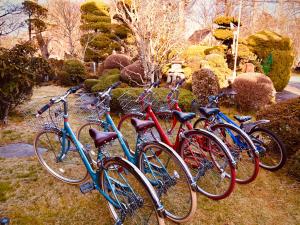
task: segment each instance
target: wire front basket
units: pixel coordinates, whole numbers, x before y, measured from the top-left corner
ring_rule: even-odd
[[[104,101],[98,101],[98,97],[95,94],[91,93],[80,93],[78,98],[77,98],[75,102],[75,106],[72,112],[76,117],[78,120],[85,121],[93,122],[94,121],[99,121],[103,114],[106,112],[107,108],[104,103]]]
[[[142,102],[140,102],[139,98],[134,96],[128,91],[120,96],[118,99],[120,105],[122,109],[125,114],[130,113],[140,112],[144,112],[147,106],[151,105],[155,102],[155,98],[154,98],[152,93],[147,94],[144,98],[143,100],[143,104]]]
[[[22,114],[24,115],[27,126],[32,130],[37,132],[45,130],[58,129],[63,126],[63,104],[61,103],[56,104],[51,107],[47,110],[41,115],[37,116],[38,109],[39,110],[40,110],[42,106],[49,102],[49,97],[47,98],[36,99],[35,101],[31,102],[25,106],[22,110]]]

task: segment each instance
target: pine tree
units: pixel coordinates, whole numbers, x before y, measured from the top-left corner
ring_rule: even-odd
[[[109,7],[102,2],[96,4],[95,2],[87,2],[81,6],[81,20],[82,24],[80,28],[86,33],[81,37],[81,44],[85,50],[85,55],[84,60],[88,62],[92,61],[97,64],[102,61],[114,51],[120,51],[121,49],[122,40],[126,38],[128,33],[128,29],[122,25],[112,23],[109,13]]]
[[[48,11],[47,9],[40,5],[39,5],[37,1],[26,0],[22,3],[24,12],[28,17],[29,18],[25,20],[28,25],[28,29],[29,41],[32,41],[32,35],[34,30],[35,32],[35,36],[39,46],[41,53],[44,58],[48,59],[50,55],[48,49],[48,47],[49,41],[43,37],[42,33],[47,29],[47,25],[45,21],[47,17]]]

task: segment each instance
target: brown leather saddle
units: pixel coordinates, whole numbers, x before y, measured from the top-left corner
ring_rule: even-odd
[[[137,132],[140,132],[151,128],[155,126],[155,123],[153,121],[149,120],[141,120],[136,118],[132,118],[131,121],[132,124],[135,128]]]
[[[116,132],[102,132],[97,130],[93,128],[92,128],[88,130],[91,137],[94,141],[96,149],[111,141],[116,139],[118,137]]]

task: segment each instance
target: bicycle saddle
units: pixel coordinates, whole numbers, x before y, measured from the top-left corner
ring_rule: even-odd
[[[218,114],[220,112],[219,108],[212,108],[204,107],[200,107],[199,109],[200,113],[207,117],[209,117],[213,115]]]
[[[251,120],[253,118],[250,116],[243,116],[235,115],[234,117],[237,121],[241,123]]]
[[[132,118],[131,121],[132,124],[135,128],[137,132],[146,130],[147,129],[151,128],[155,126],[155,123],[153,121],[149,120],[141,120],[136,118]]]
[[[95,144],[95,147],[98,148],[107,143],[117,138],[117,133],[113,132],[102,132],[97,130],[93,128],[89,129],[89,131],[90,137],[94,140]]]
[[[194,118],[195,118],[196,114],[194,113],[186,113],[174,110],[172,113],[173,113],[173,114],[180,123],[184,123]]]

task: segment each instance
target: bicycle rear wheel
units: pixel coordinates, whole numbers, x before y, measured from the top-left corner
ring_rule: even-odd
[[[165,225],[164,220],[162,215],[158,211],[161,206],[158,198],[155,193],[155,191],[149,182],[141,172],[132,164],[126,160],[118,157],[114,157],[104,161],[104,170],[101,171],[99,178],[100,188],[114,201],[118,207],[109,202],[108,205],[112,216],[116,223],[116,224],[133,225],[147,224],[152,225]]]
[[[51,174],[58,179],[64,182],[72,184],[77,184],[81,183],[85,180],[88,175],[86,168],[76,147],[73,141],[67,136],[65,140],[65,145],[63,149],[63,139],[61,131],[52,131],[43,131],[37,134],[34,143],[34,149],[39,161],[44,168]],[[61,155],[63,151],[66,151],[65,155]]]
[[[267,129],[259,127],[257,127],[252,130],[251,130],[249,134],[256,147],[256,148],[259,152],[260,166],[265,169],[270,171],[274,171],[278,170],[282,168],[286,162],[287,158],[287,155],[286,150],[282,142],[274,133]]]
[[[196,193],[192,188],[193,178],[188,168],[184,162],[176,152],[165,144],[157,142],[150,142],[145,144],[141,147],[138,160],[138,164],[141,171],[143,172],[155,189],[166,211],[166,216],[173,221],[180,223],[189,221],[195,213],[197,205],[197,200]]]

